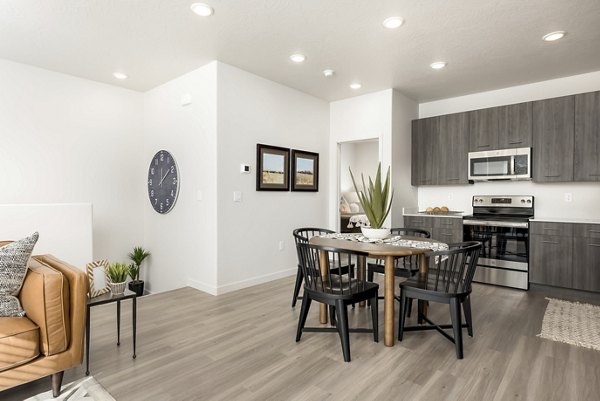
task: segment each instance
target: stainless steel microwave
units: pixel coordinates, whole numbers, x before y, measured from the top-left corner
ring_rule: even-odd
[[[505,180],[527,180],[531,179],[531,148],[516,148],[512,149],[506,149],[489,151],[473,152],[469,152],[468,157],[468,179],[474,181]]]

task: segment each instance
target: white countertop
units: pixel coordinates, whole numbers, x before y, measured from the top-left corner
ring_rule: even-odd
[[[593,218],[595,217],[587,218],[579,218],[557,217],[536,217],[529,220],[531,222],[546,222],[567,223],[590,224],[600,224],[600,218]]]
[[[438,217],[453,218],[457,218],[462,219],[464,215],[462,212],[458,214],[454,213],[450,214],[445,214],[441,213],[435,214],[420,213],[416,212],[412,213],[408,212],[404,212],[402,216],[423,217]]]

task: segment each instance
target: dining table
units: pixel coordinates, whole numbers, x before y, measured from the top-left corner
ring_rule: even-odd
[[[371,258],[384,260],[384,346],[392,347],[395,343],[395,269],[396,259],[411,256],[418,255],[419,275],[426,276],[428,269],[428,258],[425,254],[444,245],[447,250],[447,245],[439,241],[427,238],[407,236],[394,236],[399,241],[389,242],[360,242],[365,238],[358,234],[330,234],[323,236],[315,236],[309,240],[309,244],[365,253]],[[362,257],[357,259],[357,274],[363,278],[365,273],[366,258]],[[327,306],[322,304],[320,308],[320,324],[327,324]],[[325,265],[328,257],[325,251],[320,254],[321,265]],[[419,246],[407,246],[397,245],[406,243]]]

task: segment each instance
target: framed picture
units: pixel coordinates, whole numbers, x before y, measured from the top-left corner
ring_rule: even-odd
[[[101,260],[89,263],[86,265],[86,269],[89,283],[89,294],[90,298],[92,298],[101,295],[110,291],[109,284],[106,274],[105,270],[108,265],[108,260],[106,259]]]
[[[257,158],[256,191],[289,191],[289,162],[290,150],[286,148],[257,144]]]
[[[310,152],[293,149],[292,152],[292,191],[318,191],[319,171],[319,153]]]

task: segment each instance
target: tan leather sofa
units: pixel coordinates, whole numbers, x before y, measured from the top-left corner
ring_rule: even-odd
[[[28,271],[19,296],[20,301],[26,313],[26,318],[10,317],[0,317],[0,391],[52,374],[52,388],[55,398],[59,395],[64,371],[83,362],[83,344],[85,332],[85,319],[88,284],[86,275],[80,270],[50,255],[32,256],[28,266]],[[8,242],[0,242],[1,247]]]

